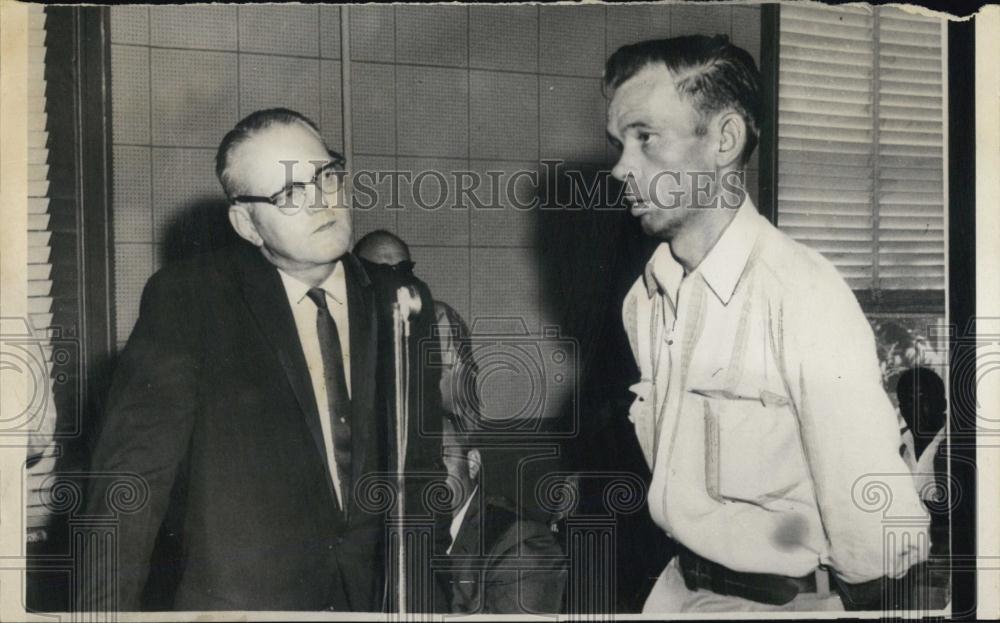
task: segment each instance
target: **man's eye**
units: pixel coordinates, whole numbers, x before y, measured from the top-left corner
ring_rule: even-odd
[[[297,208],[302,206],[306,197],[306,193],[304,185],[293,183],[282,193],[279,203],[284,207]]]
[[[639,132],[637,135],[638,140],[643,144],[648,143],[651,138],[652,138],[652,134],[645,132]]]
[[[341,178],[341,172],[335,169],[328,169],[323,172],[320,181],[321,187],[324,192],[333,192],[337,190],[340,184]]]

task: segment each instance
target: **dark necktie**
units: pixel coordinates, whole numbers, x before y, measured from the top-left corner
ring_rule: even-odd
[[[328,309],[325,291],[320,288],[311,288],[307,294],[317,307],[316,327],[320,344],[327,395],[331,427],[333,435],[334,456],[341,486],[342,508],[346,514],[352,481],[351,474],[351,405],[344,372],[342,350],[337,327]]]

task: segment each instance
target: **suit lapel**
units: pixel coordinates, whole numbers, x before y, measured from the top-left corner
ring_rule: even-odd
[[[473,496],[456,536],[449,556],[453,558],[451,582],[451,603],[453,612],[477,612],[480,608],[479,601],[481,597],[481,575],[487,572],[478,568],[479,558],[485,554],[483,550],[480,510],[481,498],[478,488]]]
[[[247,249],[238,256],[237,264],[240,270],[241,282],[245,299],[261,331],[272,347],[296,398],[325,471],[330,494],[336,500],[335,490],[329,468],[319,415],[307,365],[285,289],[276,268],[269,263],[257,249]]]

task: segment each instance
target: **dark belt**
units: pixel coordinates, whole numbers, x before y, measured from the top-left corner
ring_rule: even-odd
[[[680,568],[687,588],[691,590],[705,589],[718,594],[739,597],[753,601],[773,605],[783,605],[789,603],[800,593],[817,593],[816,579],[814,573],[801,578],[772,574],[738,572],[702,557],[678,544]]]

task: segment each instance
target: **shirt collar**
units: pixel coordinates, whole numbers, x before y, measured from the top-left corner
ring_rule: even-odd
[[[761,218],[748,194],[734,217],[715,244],[695,270],[702,275],[708,285],[723,304],[728,304],[743,273],[758,237]],[[683,267],[673,257],[667,243],[662,243],[657,248],[646,267],[644,278],[647,293],[650,298],[659,290],[673,300],[684,274]]]
[[[933,464],[934,456],[937,451],[938,446],[944,441],[945,435],[945,428],[943,427],[935,436],[932,440],[924,449],[919,458],[915,461],[917,466],[917,471],[924,471],[929,472],[933,471]],[[911,452],[915,453],[915,439],[911,448]]]
[[[661,243],[656,249],[646,266],[644,277],[647,293],[650,298],[658,291],[669,296],[672,302],[680,282],[684,275],[683,267],[673,257],[668,243]]]
[[[327,279],[318,286],[323,289],[328,297],[333,299],[338,304],[343,305],[346,301],[346,285],[344,265],[342,261],[337,261],[334,271],[329,275]],[[311,287],[282,270],[278,269],[279,273],[290,301],[294,304],[299,304],[306,296]]]

